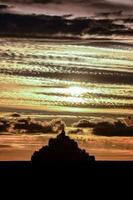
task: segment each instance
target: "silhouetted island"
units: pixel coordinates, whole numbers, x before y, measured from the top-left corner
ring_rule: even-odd
[[[75,162],[91,163],[95,161],[95,157],[94,156],[90,156],[85,150],[81,150],[78,146],[77,142],[76,142],[68,136],[65,135],[65,131],[63,129],[62,132],[54,139],[50,139],[48,145],[47,145],[43,147],[38,151],[35,151],[32,156],[31,159],[32,163],[49,162],[63,162],[67,163],[66,162],[70,163]]]
[[[48,145],[44,146],[38,151],[34,152],[32,156],[30,161],[0,162],[0,178],[2,185],[6,179],[6,183],[12,180],[19,185],[19,189],[22,182],[22,188],[24,182],[24,187],[26,184],[29,191],[29,186],[32,186],[32,192],[38,185],[39,191],[43,191],[43,195],[49,188],[53,193],[53,188],[57,187],[57,194],[65,188],[65,193],[68,189],[68,187],[73,190],[74,187],[76,187],[76,192],[81,190],[81,186],[83,186],[83,191],[86,191],[91,185],[96,191],[96,186],[102,185],[102,189],[105,186],[112,189],[112,184],[110,188],[108,183],[116,184],[116,189],[119,184],[119,179],[121,184],[126,183],[133,179],[133,161],[128,162],[126,161],[95,161],[95,157],[88,154],[83,150],[80,149],[75,141],[66,136],[64,130],[54,139],[50,139]],[[87,186],[86,190],[85,189],[86,185]]]

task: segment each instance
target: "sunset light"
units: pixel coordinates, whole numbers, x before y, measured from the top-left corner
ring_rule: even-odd
[[[69,87],[67,90],[68,93],[73,96],[79,96],[86,93],[88,91],[86,90],[88,89],[77,86],[71,86],[73,87]]]
[[[70,0],[0,0],[0,161],[25,160],[30,161],[34,151],[38,151],[43,145],[47,155],[47,148],[50,144],[51,156],[55,159],[53,152],[59,153],[65,161],[65,151],[71,152],[71,145],[74,146],[74,153],[77,145],[88,153],[95,156],[96,160],[133,160],[133,0]],[[57,137],[58,145],[53,147],[53,139]],[[63,147],[61,151],[59,145]],[[77,144],[73,141],[71,139],[75,140]]]

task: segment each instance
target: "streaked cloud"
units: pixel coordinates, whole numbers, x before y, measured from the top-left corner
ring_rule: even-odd
[[[125,13],[132,14],[132,10],[133,2],[132,0],[123,1],[125,0],[94,0],[96,1],[90,0],[12,0],[1,0],[0,2],[4,3],[5,4],[7,3],[14,6],[15,7],[9,10],[11,13],[11,11],[16,13],[31,14],[33,13],[40,14],[56,15],[71,14],[75,16],[88,16],[96,14],[94,13],[108,12],[112,11],[110,12],[121,10]]]

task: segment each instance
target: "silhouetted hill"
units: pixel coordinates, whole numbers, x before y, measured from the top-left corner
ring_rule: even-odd
[[[77,142],[76,142],[72,139],[69,138],[71,137],[66,136],[64,130],[54,139],[50,139],[48,145],[43,147],[38,151],[34,152],[31,159],[32,163],[49,162],[54,162],[58,163],[65,162],[80,162],[87,163],[91,162],[91,163],[95,161],[95,157],[93,156],[89,156],[89,155],[85,150],[81,150],[78,146]]]

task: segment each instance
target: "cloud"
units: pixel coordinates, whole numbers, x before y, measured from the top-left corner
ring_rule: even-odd
[[[118,120],[113,123],[107,122],[103,122],[97,123],[95,127],[93,129],[93,134],[97,135],[108,136],[133,136],[133,125],[131,126],[127,126],[122,120]]]
[[[47,4],[52,3],[59,4],[63,2],[60,0],[31,0],[31,2],[38,3],[42,3]],[[22,0],[22,1],[23,1],[24,0]]]
[[[18,3],[36,3],[49,4],[53,3],[51,4],[66,4],[71,2],[71,3],[75,4],[90,5],[95,5],[93,6],[100,5],[104,6],[111,5],[115,5],[113,6],[118,5],[131,6],[133,5],[133,1],[131,0],[125,0],[127,1],[123,0],[94,0],[96,1],[92,0],[1,0],[0,2],[4,2],[13,3],[13,2]]]
[[[77,122],[72,124],[73,127],[88,128],[90,128],[95,126],[95,123],[93,123],[86,119],[82,119]]]
[[[116,23],[117,19],[114,20],[110,19],[78,18],[70,19],[65,16],[60,16],[38,15],[23,15],[3,13],[4,14],[0,14],[0,18],[5,21],[4,22],[4,26],[1,22],[0,27],[0,34],[8,36],[23,36],[46,37],[53,38],[51,37],[61,38],[65,37],[66,38],[82,38],[87,37],[85,38],[96,37],[109,37],[109,38],[114,35],[117,36],[121,36],[123,35],[132,37],[133,31],[132,26],[130,26],[126,25],[126,20],[123,19],[123,24]],[[128,73],[129,79],[124,81],[126,81],[130,82],[131,77]],[[123,80],[123,77],[118,76],[118,80],[119,82],[122,77]],[[110,75],[109,79],[113,80],[111,76]],[[17,70],[15,73],[19,75]],[[26,75],[26,72],[24,71],[24,75]],[[42,75],[43,74],[38,74],[38,76]],[[32,72],[32,75],[34,75],[34,72]],[[88,73],[86,77],[87,79],[88,75]],[[102,74],[102,78],[103,80],[103,76]],[[21,74],[22,76],[22,71]]]
[[[100,116],[102,117],[89,117],[85,119],[81,119],[71,125],[71,129],[68,132],[68,134],[83,134],[84,132],[83,128],[93,128],[93,134],[97,135],[110,136],[133,136],[133,119],[130,115],[126,118],[115,118]],[[5,118],[3,117],[0,118],[0,132],[9,132],[14,134],[23,133],[58,133],[62,131],[66,126],[65,122],[62,119],[58,118],[50,120],[51,121],[45,120],[38,120],[32,119],[29,117],[24,117],[18,114],[18,113],[14,113]]]
[[[105,136],[133,136],[133,118],[131,117],[124,118],[122,119],[116,118],[116,119],[104,117],[91,117],[87,119],[82,119],[77,122],[76,121],[73,125],[72,123],[72,127],[85,128],[93,128],[92,134],[93,133],[94,135]],[[78,133],[82,134],[82,129],[73,129],[68,132],[70,134],[78,134]],[[127,122],[128,120],[128,124]]]
[[[75,16],[90,16],[95,14],[93,13],[110,12],[121,10],[125,11],[129,14],[130,12],[132,15],[132,8],[133,4],[131,0],[128,0],[126,4],[125,2],[127,1],[113,0],[94,0],[96,1],[90,0],[19,0],[9,1],[7,0],[8,3],[16,6],[17,7],[11,10],[14,12],[31,14],[32,13],[48,14],[51,15],[56,15],[71,14]],[[5,0],[4,0],[0,2],[4,2],[5,4]]]
[[[115,5],[119,5],[128,6],[133,6],[133,1],[131,0],[125,0],[127,1],[123,0],[106,0],[106,1]]]
[[[9,6],[5,4],[0,4],[0,10],[4,10],[9,8]]]
[[[113,124],[111,123],[113,123],[117,120],[113,119],[115,118],[105,117],[101,116],[103,117],[90,117],[85,119],[81,119],[78,121],[73,123],[72,126],[72,127],[85,128],[92,128],[96,126],[97,124],[105,122]]]
[[[0,132],[4,132],[19,133],[57,133],[64,129],[65,127],[65,122],[60,119],[54,119],[50,121],[42,121],[31,119],[30,117],[24,118],[20,115],[16,113],[10,114],[8,118],[0,118]]]
[[[72,129],[74,130],[70,130],[66,133],[71,134],[83,134],[84,133],[83,129]]]

